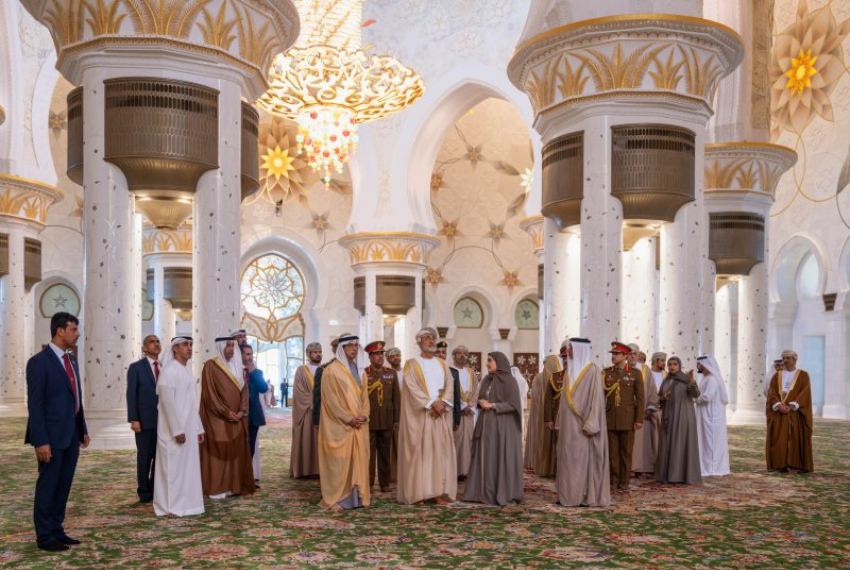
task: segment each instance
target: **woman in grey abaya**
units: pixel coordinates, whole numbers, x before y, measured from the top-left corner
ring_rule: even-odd
[[[480,411],[473,434],[472,459],[463,497],[465,501],[477,502],[501,506],[521,502],[523,498],[522,445],[522,426],[520,397],[517,383],[510,371],[510,364],[506,356],[499,351],[488,354],[487,367],[489,374],[484,379],[480,387],[478,404]]]
[[[659,390],[659,402],[663,412],[658,454],[656,459],[655,474],[657,482],[668,483],[701,484],[702,480],[701,476],[696,418],[693,399],[700,395],[699,389],[692,372],[687,375],[681,370],[681,360],[677,357],[673,357],[668,360],[668,373]]]

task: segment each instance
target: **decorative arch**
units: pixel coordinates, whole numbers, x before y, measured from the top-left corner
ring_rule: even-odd
[[[486,290],[476,286],[468,286],[457,291],[448,303],[443,308],[442,317],[438,322],[452,323],[450,328],[455,329],[454,312],[454,308],[460,300],[466,297],[471,298],[480,305],[484,313],[484,318],[481,329],[484,330],[498,326],[494,318],[497,314],[496,310],[497,304],[492,295]]]
[[[774,260],[769,276],[771,297],[775,302],[797,302],[797,293],[796,288],[798,271],[802,262],[808,253],[814,255],[818,265],[818,278],[817,291],[820,296],[826,290],[828,271],[827,258],[821,245],[811,236],[799,234],[790,238],[780,249]]]
[[[843,247],[839,258],[840,262],[840,268],[838,280],[839,280],[841,290],[846,290],[850,289],[850,238],[849,236]]]
[[[362,188],[375,188],[388,187],[393,194],[395,218],[393,230],[431,233],[435,231],[430,199],[430,180],[435,161],[447,134],[468,110],[485,99],[493,97],[508,101],[516,107],[524,119],[537,157],[541,152],[539,137],[533,129],[533,112],[528,98],[511,84],[503,70],[488,66],[465,64],[452,69],[433,84],[429,84],[427,93],[422,99],[405,112],[405,117],[394,143],[392,169],[388,179],[381,180],[382,175],[378,169],[359,163],[353,167],[353,179]],[[372,216],[378,209],[379,192],[355,192],[355,200],[351,220],[353,225],[364,216]],[[534,213],[540,213],[540,165],[535,163],[534,184],[526,210]],[[373,135],[370,129],[363,129],[362,147],[366,149]]]
[[[265,255],[277,254],[291,261],[300,272],[303,278],[305,292],[302,305],[301,314],[304,321],[304,335],[314,339],[319,331],[319,324],[314,309],[327,294],[323,279],[319,279],[320,271],[314,261],[319,256],[307,246],[293,239],[278,234],[258,241],[244,250],[240,265],[240,277],[251,263],[256,259]]]

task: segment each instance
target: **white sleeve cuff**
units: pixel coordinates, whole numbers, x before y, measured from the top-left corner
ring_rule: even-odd
[[[800,407],[798,403],[793,401],[789,403],[790,407],[795,411],[797,411],[799,408]]]
[[[442,401],[448,406],[451,407],[453,406],[453,402],[443,399]]]
[[[432,405],[433,405],[437,398],[433,398],[429,400],[425,407],[427,409],[431,409]]]
[[[469,405],[463,402],[461,404],[461,410],[463,410],[467,408],[468,406]]]
[[[772,410],[775,411],[778,409],[781,404],[781,402],[777,402],[772,406]]]

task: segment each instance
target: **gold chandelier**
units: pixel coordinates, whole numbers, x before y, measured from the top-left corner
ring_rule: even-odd
[[[419,75],[390,56],[368,54],[360,48],[362,0],[295,0],[302,22],[302,33],[294,47],[274,60],[269,78],[270,88],[257,102],[258,106],[275,115],[292,119],[298,124],[297,147],[299,153],[305,153],[310,167],[320,174],[326,186],[330,183],[332,169],[339,173],[357,146],[357,128],[360,123],[382,118],[406,108],[424,94],[424,83]]]

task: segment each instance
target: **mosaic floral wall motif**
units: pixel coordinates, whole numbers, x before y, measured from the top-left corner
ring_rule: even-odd
[[[776,204],[771,216],[777,218],[788,217],[787,236],[811,224],[820,228],[831,227],[833,215],[838,226],[850,227],[850,204],[844,191],[850,182],[850,78],[847,65],[850,29],[850,3],[825,0],[775,0],[773,50],[768,70],[770,86],[771,137],[773,141],[795,149],[800,157],[792,172],[783,177],[778,189]],[[846,231],[834,237],[846,240]]]
[[[436,322],[440,326],[459,325],[453,306],[448,306],[461,290],[472,286],[489,294],[496,307],[484,309],[489,327],[514,327],[515,292],[537,284],[537,262],[527,233],[519,227],[526,215],[524,209],[530,187],[533,162],[528,131],[522,118],[509,102],[488,98],[461,118],[446,138],[434,166],[431,183],[432,210],[441,243],[431,254],[424,281],[428,284],[428,302],[439,320],[443,314],[447,322]],[[470,337],[471,347],[487,338],[486,330],[477,342]]]

